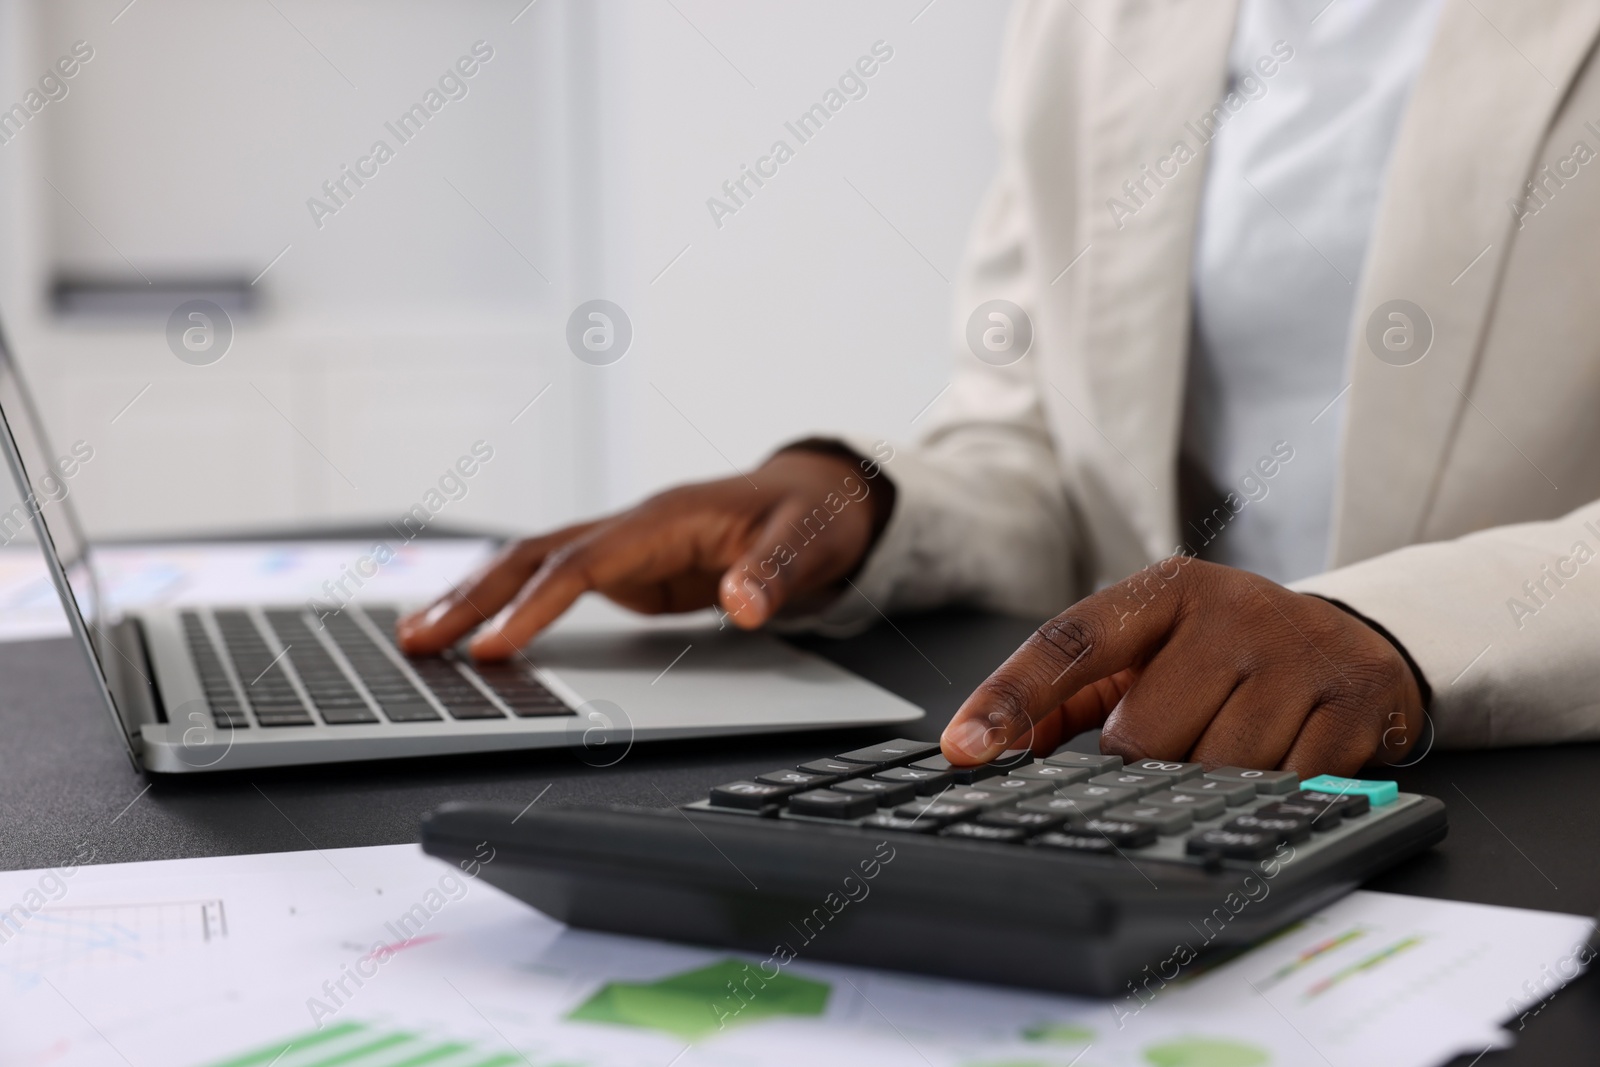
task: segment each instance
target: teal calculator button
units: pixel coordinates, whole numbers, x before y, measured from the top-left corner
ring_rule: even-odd
[[[1318,791],[1339,794],[1359,794],[1367,797],[1371,806],[1380,807],[1394,802],[1398,796],[1398,784],[1392,781],[1377,781],[1348,778],[1329,775],[1320,775],[1300,783],[1301,790]]]

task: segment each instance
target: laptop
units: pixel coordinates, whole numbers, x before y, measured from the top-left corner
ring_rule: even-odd
[[[109,618],[90,549],[35,406],[0,334],[0,443],[22,501],[0,516],[6,543],[31,529],[113,724],[138,771],[177,774],[374,759],[564,747],[594,767],[614,764],[638,741],[906,723],[923,717],[922,709],[826,661],[767,634],[742,632],[709,613],[644,620],[591,594],[515,658],[501,664],[477,664],[455,650],[424,659],[404,656],[392,640],[394,623],[411,605],[350,602],[342,606],[297,602],[142,608]]]

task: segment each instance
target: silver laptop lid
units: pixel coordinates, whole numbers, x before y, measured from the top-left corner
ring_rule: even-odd
[[[67,458],[51,449],[36,408],[26,388],[0,325],[0,451],[4,451],[21,502],[0,513],[0,545],[11,544],[30,530],[38,542],[76,640],[80,643],[114,726],[136,769],[143,768],[107,677],[102,656],[123,654],[115,650],[105,629],[101,589],[95,573],[88,540],[68,498],[70,485],[58,466]]]

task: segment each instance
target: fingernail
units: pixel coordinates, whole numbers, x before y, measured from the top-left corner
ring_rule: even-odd
[[[450,610],[450,605],[446,603],[440,603],[429,608],[421,618],[421,626],[431,627],[438,623]]]
[[[765,618],[769,607],[766,596],[760,589],[741,590],[731,581],[726,588],[731,595],[724,597],[723,602],[730,616],[739,624],[750,626]]]
[[[990,757],[991,747],[985,740],[988,731],[980,721],[969,720],[952,726],[945,734],[943,739],[950,743],[952,747],[976,760],[985,761]]]

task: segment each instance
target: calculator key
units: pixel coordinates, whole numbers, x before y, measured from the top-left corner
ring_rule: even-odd
[[[878,806],[877,798],[869,795],[852,794],[825,789],[817,789],[799,793],[789,798],[787,809],[791,814],[844,819],[854,819],[875,813]]]
[[[1116,771],[1095,776],[1089,779],[1088,784],[1129,789],[1141,796],[1150,793],[1168,788],[1171,784],[1171,780],[1153,775],[1139,774],[1123,771]]]
[[[1055,812],[1038,812],[1015,809],[986,810],[979,814],[976,820],[978,825],[1019,829],[1031,833],[1055,829],[1067,821],[1068,815]]]
[[[1029,835],[1023,829],[991,826],[968,822],[960,822],[939,830],[940,836],[1003,842],[1018,842],[1023,840]]]
[[[867,828],[888,830],[900,832],[932,834],[940,827],[937,822],[930,820],[903,818],[887,812],[879,812],[867,817],[860,825]]]
[[[901,818],[929,822],[936,826],[942,826],[972,816],[981,809],[977,805],[948,803],[927,798],[923,798],[893,809],[893,814]]]
[[[710,790],[709,803],[720,806],[750,810],[757,810],[777,802],[796,791],[794,787],[783,786],[746,780],[739,780],[721,785]]]
[[[1108,820],[1137,822],[1154,827],[1157,832],[1164,835],[1180,833],[1190,828],[1195,820],[1192,811],[1162,805],[1139,802],[1119,805],[1107,809],[1102,818]]]
[[[1295,844],[1308,839],[1311,833],[1310,820],[1292,816],[1262,817],[1248,814],[1237,817],[1224,825],[1221,829],[1237,831],[1273,833],[1284,843]]]
[[[953,766],[943,755],[936,755],[916,761],[909,766],[916,769],[948,774],[953,781],[963,784],[970,784],[1006,773],[1006,767],[993,763],[961,767]]]
[[[1111,806],[1111,802],[1103,799],[1089,800],[1065,797],[1058,794],[1030,798],[1019,803],[1016,810],[1023,812],[1057,815],[1074,822],[1081,822],[1098,815]]]
[[[1142,803],[1184,808],[1192,812],[1194,819],[1201,820],[1213,818],[1222,815],[1227,805],[1223,797],[1219,795],[1184,793],[1173,790],[1167,790],[1144,797]]]
[[[755,781],[767,784],[793,786],[797,788],[818,788],[827,785],[836,780],[835,777],[816,774],[795,770],[779,770],[754,776]]]
[[[966,804],[982,808],[995,807],[1010,803],[1015,798],[984,789],[980,786],[957,786],[933,795],[932,799],[946,803]]]
[[[1191,855],[1255,861],[1272,857],[1280,843],[1276,834],[1254,831],[1239,831],[1223,829],[1209,829],[1191,837],[1186,844],[1186,852]]]
[[[937,754],[941,748],[938,743],[898,739],[893,741],[866,747],[839,754],[835,759],[842,762],[880,766],[895,766]]]
[[[1138,790],[1124,787],[1100,785],[1085,782],[1064,786],[1055,793],[1058,796],[1092,802],[1099,802],[1107,805],[1137,799],[1140,795]]]
[[[1118,848],[1108,839],[1098,836],[1079,836],[1050,831],[1033,838],[1028,843],[1036,846],[1061,849],[1080,852],[1114,855]]]
[[[1220,767],[1207,772],[1204,777],[1212,779],[1235,782],[1247,781],[1255,785],[1259,795],[1278,795],[1293,792],[1299,783],[1298,777],[1294,772],[1285,771],[1250,769],[1234,767]]]
[[[838,792],[860,795],[873,795],[880,806],[891,807],[913,800],[916,795],[916,785],[909,783],[896,783],[867,778],[868,779],[849,779],[835,783],[830,788]]]
[[[1124,769],[1135,773],[1157,775],[1183,780],[1199,777],[1203,770],[1201,764],[1147,759],[1125,765]]]
[[[919,794],[927,795],[936,793],[950,785],[953,778],[946,772],[938,772],[906,767],[897,767],[880,771],[872,776],[876,780],[898,783],[908,783],[915,786]]]
[[[1050,765],[1039,761],[1029,765],[1019,767],[1010,771],[1009,777],[1052,782],[1057,787],[1087,780],[1095,771],[1085,767],[1073,767]]]
[[[827,776],[843,777],[863,773],[866,768],[860,765],[833,759],[821,759],[799,765],[799,770],[809,773]]]
[[[1042,762],[1050,766],[1079,767],[1087,769],[1096,774],[1120,769],[1124,763],[1120,756],[1083,753],[1063,749],[1043,759]]]
[[[991,763],[1005,771],[1011,771],[1034,763],[1034,757],[1030,748],[1006,749],[999,755]]]
[[[1154,843],[1158,835],[1157,829],[1148,823],[1104,818],[1095,818],[1081,825],[1069,825],[1056,832],[1070,836],[1098,837],[1119,848],[1140,848]]]
[[[1254,800],[1257,794],[1254,783],[1246,781],[1230,781],[1212,778],[1201,778],[1178,783],[1172,787],[1172,791],[1182,794],[1189,794],[1203,796],[1220,796],[1227,806],[1239,806]]]
[[[1334,828],[1343,820],[1342,808],[1334,804],[1304,802],[1293,797],[1285,800],[1264,805],[1254,810],[1251,814],[1259,818],[1272,818],[1281,817],[1300,818],[1308,820],[1313,831],[1326,831]]]
[[[977,783],[973,788],[1017,799],[1025,798],[1053,792],[1056,786],[1053,782],[1032,780],[1011,775],[993,778]]]
[[[1300,795],[1287,798],[1304,802],[1336,804],[1344,818],[1354,818],[1367,813],[1371,807],[1368,797],[1361,793],[1336,794],[1302,788]]]
[[[1321,775],[1301,783],[1301,789],[1345,795],[1364,794],[1372,807],[1380,807],[1396,801],[1398,794],[1398,784],[1392,781],[1364,780],[1327,775]]]

